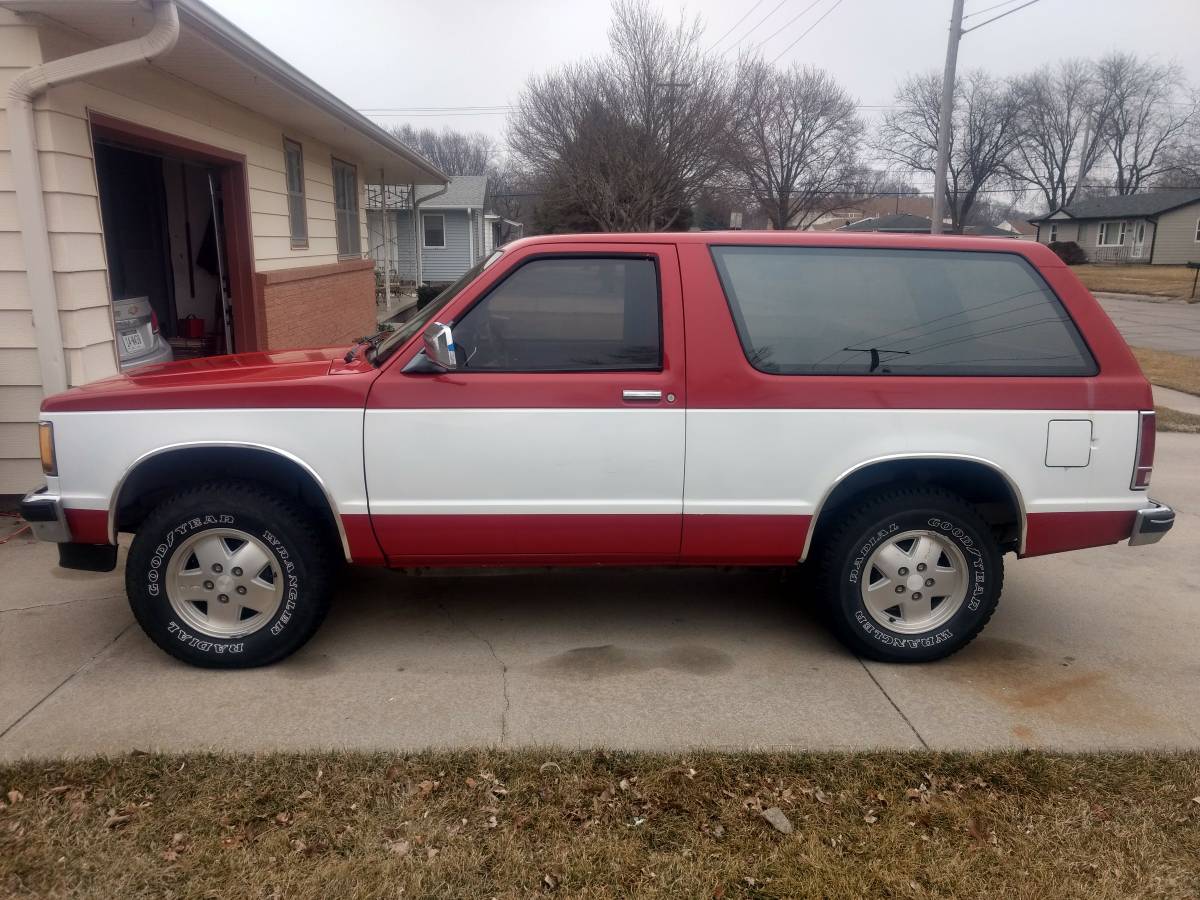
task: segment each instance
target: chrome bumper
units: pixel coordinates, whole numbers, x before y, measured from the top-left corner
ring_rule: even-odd
[[[1169,507],[1151,500],[1153,506],[1137,511],[1135,521],[1129,541],[1129,546],[1137,546],[1156,543],[1174,526],[1175,512]]]
[[[25,495],[20,504],[20,514],[29,524],[34,535],[40,540],[58,543],[70,543],[72,538],[60,498],[47,493],[47,488],[43,487]]]

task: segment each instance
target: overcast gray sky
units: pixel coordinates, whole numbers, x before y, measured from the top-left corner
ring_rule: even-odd
[[[519,3],[476,0],[402,2],[379,0],[207,0],[223,15],[356,108],[496,107],[515,102],[528,75],[605,50],[609,0],[523,0]],[[942,67],[951,0],[764,0],[718,48],[760,47],[765,57],[808,63],[828,69],[865,105],[890,104],[896,80],[908,72]],[[1068,55],[1096,57],[1112,49],[1124,49],[1183,65],[1191,82],[1200,87],[1200,0],[1041,0],[962,39],[960,70],[979,66],[1001,74],[1013,74]],[[714,42],[755,5],[755,0],[653,0],[673,21],[682,11],[703,17],[709,42]],[[502,137],[505,118],[502,113],[374,115],[377,120],[480,130]],[[966,0],[967,26],[996,14],[981,12],[1002,0]],[[812,31],[787,49],[809,27]]]

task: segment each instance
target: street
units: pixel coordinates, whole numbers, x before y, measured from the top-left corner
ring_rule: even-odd
[[[232,672],[191,669],[159,652],[134,624],[124,596],[121,571],[99,575],[57,569],[54,547],[18,537],[0,549],[0,758],[141,750],[445,747],[551,745],[652,749],[715,748],[974,748],[1032,746],[1073,749],[1187,747],[1200,745],[1199,576],[1193,563],[1200,532],[1200,436],[1161,433],[1152,494],[1177,508],[1177,525],[1161,544],[1140,548],[1117,546],[1022,561],[1007,556],[1006,588],[998,611],[981,638],[944,663],[907,667],[860,662],[827,635],[798,578],[783,579],[777,571],[660,570],[418,576],[350,569],[327,622],[312,642],[290,660],[266,669]]]

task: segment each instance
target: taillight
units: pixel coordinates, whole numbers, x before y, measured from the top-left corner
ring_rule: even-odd
[[[38,426],[39,436],[39,445],[41,462],[44,474],[51,476],[57,476],[57,464],[52,422],[41,421]]]
[[[160,333],[160,328],[158,319],[155,311],[151,308],[151,322],[152,332],[156,334]]]
[[[1134,490],[1146,490],[1150,485],[1155,448],[1156,434],[1156,414],[1152,411],[1140,411],[1138,442],[1135,457],[1135,463],[1130,488]]]

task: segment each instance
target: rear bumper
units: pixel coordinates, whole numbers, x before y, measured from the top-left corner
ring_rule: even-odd
[[[1132,531],[1129,540],[1129,546],[1137,546],[1156,543],[1173,527],[1175,516],[1174,510],[1169,507],[1151,500],[1153,506],[1137,511]]]
[[[34,535],[40,540],[58,543],[67,543],[72,541],[70,529],[67,523],[61,499],[48,493],[48,488],[44,487],[26,494],[19,506],[20,514],[29,524]]]

